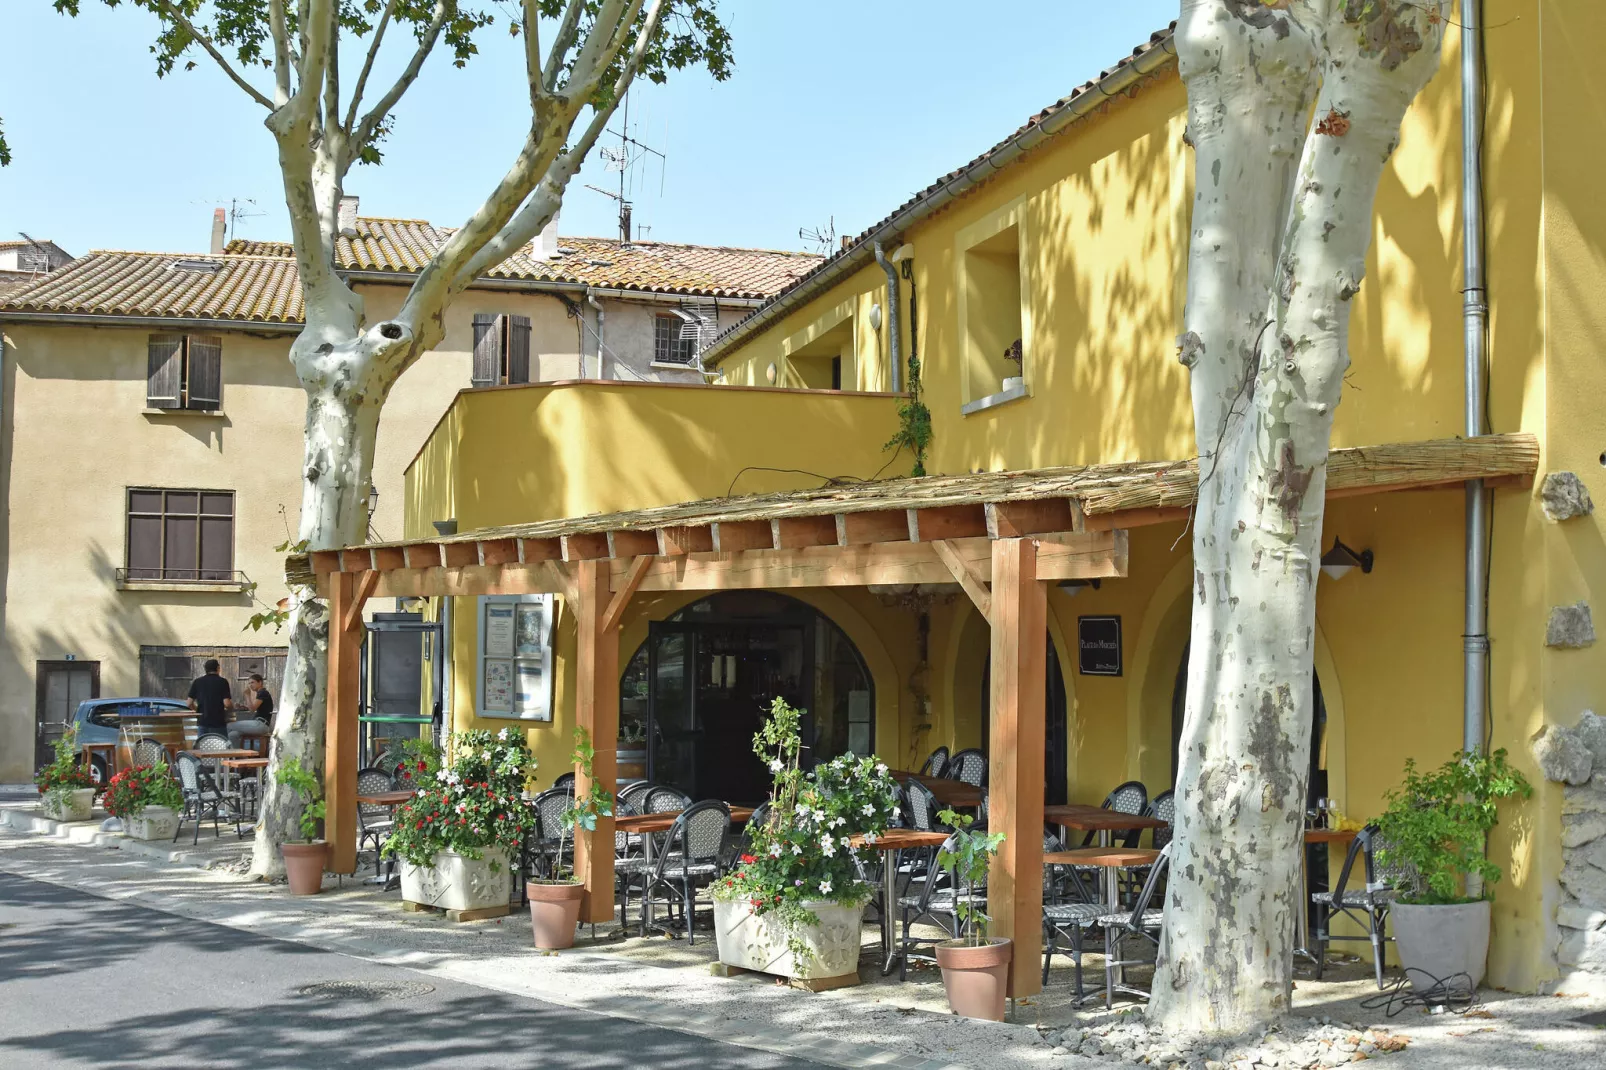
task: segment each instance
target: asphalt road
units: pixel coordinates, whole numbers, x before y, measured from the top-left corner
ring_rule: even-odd
[[[306,1068],[370,1066],[386,1068],[646,1068],[669,1070],[813,1070],[821,1065],[487,990],[92,896],[0,872],[0,1069],[47,1070],[65,1067],[124,1068]],[[354,983],[315,995],[303,989],[332,982]]]

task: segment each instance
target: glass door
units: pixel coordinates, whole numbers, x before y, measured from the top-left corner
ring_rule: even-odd
[[[647,780],[677,787],[689,792],[696,782],[698,729],[689,686],[694,627],[680,623],[650,622],[648,639]]]

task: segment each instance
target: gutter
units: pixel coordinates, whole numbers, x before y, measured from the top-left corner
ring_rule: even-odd
[[[1463,0],[1461,45],[1462,147],[1463,310],[1465,365],[1465,433],[1469,438],[1483,433],[1486,408],[1486,381],[1488,308],[1484,256],[1484,199],[1481,169],[1484,112],[1482,18],[1482,0]],[[1464,665],[1464,751],[1481,752],[1485,746],[1489,684],[1488,594],[1490,501],[1482,479],[1472,479],[1465,483],[1465,596],[1463,643]]]
[[[42,323],[99,327],[142,327],[162,330],[175,328],[220,329],[271,335],[298,335],[304,328],[304,322],[246,321],[222,319],[133,316],[110,314],[95,314],[0,310],[0,323]]]
[[[874,241],[873,251],[876,262],[881,266],[886,276],[888,295],[888,309],[885,326],[888,333],[889,391],[895,393],[901,390],[901,359],[899,306],[900,298],[897,266],[885,257],[881,241]]]
[[[605,309],[595,296],[595,291],[587,289],[586,301],[596,312],[597,326],[596,330],[597,346],[597,376],[599,380],[604,379],[604,353]],[[585,379],[584,358],[584,347],[582,343],[579,354],[581,379]]]
[[[573,294],[579,300],[590,294],[617,299],[658,303],[691,299],[709,299],[735,306],[754,308],[760,307],[767,298],[757,297],[724,296],[696,291],[685,292],[624,289],[558,281],[486,278],[482,276],[465,289],[516,292]],[[346,282],[411,286],[416,274],[375,270],[342,269],[337,272]]]
[[[874,242],[891,243],[912,226],[972,190],[1055,135],[1174,60],[1175,50],[1173,31],[1167,31],[1145,51],[1100,78],[1040,122],[1022,130],[939,187],[932,188],[858,239],[851,247],[794,288],[766,301],[754,314],[737,323],[705,350],[704,361],[717,364],[727,352],[790,310],[825,291],[873,261]]]

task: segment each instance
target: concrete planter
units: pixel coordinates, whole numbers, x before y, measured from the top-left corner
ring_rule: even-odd
[[[720,962],[739,968],[791,978],[813,980],[858,974],[863,905],[849,906],[833,902],[811,902],[804,905],[820,919],[820,925],[806,927],[798,933],[812,954],[801,964],[788,948],[788,933],[773,915],[755,915],[751,903],[745,900],[715,901],[714,906],[716,937]]]
[[[56,805],[51,794],[47,792],[43,799],[43,812],[52,819],[65,822],[88,821],[92,816],[95,790],[91,788],[72,789],[66,796],[65,802],[61,806]]]
[[[137,815],[130,815],[122,819],[125,832],[130,838],[147,841],[173,839],[177,832],[179,821],[179,813],[170,807],[154,805],[147,805]]]
[[[439,909],[468,911],[508,905],[511,895],[511,872],[505,852],[496,848],[485,848],[479,861],[451,851],[440,851],[434,857],[434,865],[426,867],[416,866],[404,860],[400,863],[402,894],[405,901]]]
[[[1458,973],[1467,973],[1476,987],[1484,977],[1490,936],[1491,903],[1485,900],[1466,904],[1432,905],[1394,904],[1389,912],[1402,968],[1420,970],[1434,978],[1447,979]],[[1415,988],[1418,980],[1425,986],[1433,983],[1429,978],[1407,972]]]

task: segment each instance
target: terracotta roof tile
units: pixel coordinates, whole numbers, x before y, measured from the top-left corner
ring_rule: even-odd
[[[301,291],[293,261],[284,258],[247,255],[198,256],[167,253],[95,251],[0,300],[0,312],[7,311],[226,320],[267,323],[300,323],[303,315]]]

